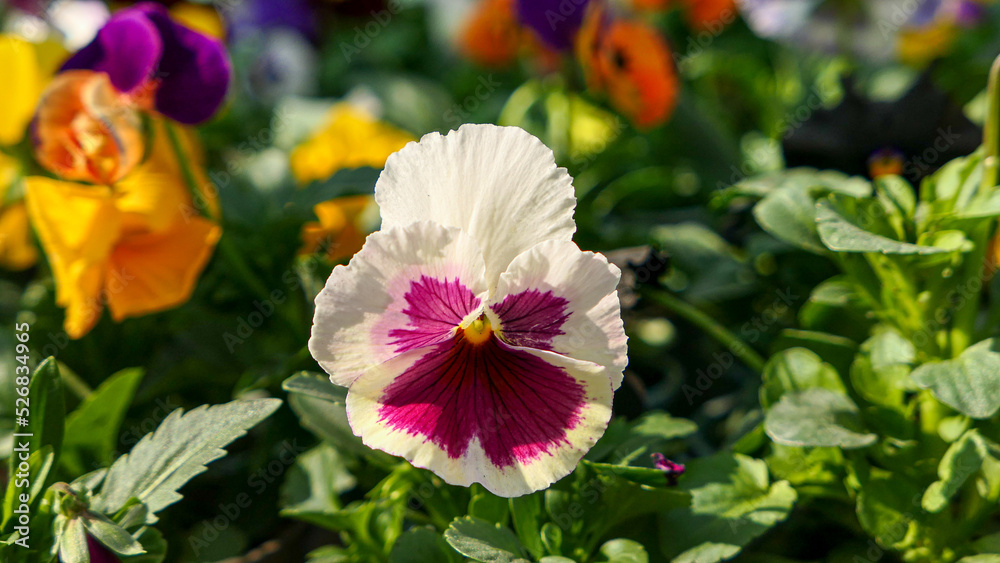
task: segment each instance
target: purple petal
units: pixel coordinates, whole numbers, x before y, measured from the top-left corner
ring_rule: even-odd
[[[91,563],[119,563],[119,559],[107,548],[89,535],[86,536],[89,555]]]
[[[63,65],[62,70],[83,69],[107,72],[113,86],[121,92],[129,92],[140,86],[152,76],[163,53],[164,46],[156,27],[143,13],[135,10],[125,10],[113,16],[101,29],[93,41],[75,54]]]
[[[589,0],[517,0],[518,15],[522,23],[536,32],[539,37],[547,44],[556,50],[567,50],[572,47],[576,34],[582,24],[585,15]]]
[[[156,95],[155,108],[165,116],[185,124],[196,124],[211,118],[224,101],[232,75],[231,64],[223,44],[219,41],[190,29],[173,21],[164,7],[158,4],[141,3],[135,9],[143,11],[156,26],[162,38],[164,48],[157,75],[160,82]]]

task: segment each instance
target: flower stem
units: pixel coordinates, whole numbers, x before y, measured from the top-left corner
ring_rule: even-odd
[[[738,358],[748,367],[758,373],[762,373],[766,361],[745,342],[740,338],[717,322],[708,315],[685,301],[665,291],[657,290],[644,290],[642,296],[668,309],[703,330],[727,348],[732,354]]]
[[[240,280],[256,297],[264,302],[269,302],[271,293],[266,286],[247,264],[243,257],[232,244],[232,238],[226,234],[227,228],[220,238],[217,246],[220,255]],[[190,193],[193,204],[199,213],[210,220],[214,220],[209,213],[205,205],[204,197],[200,190],[176,128],[171,122],[163,121],[173,151],[178,160],[179,168]],[[301,341],[308,340],[309,335],[302,330],[301,323],[284,308],[276,305],[275,308],[279,316],[296,338]]]
[[[987,114],[983,134],[983,146],[985,151],[983,165],[983,174],[980,186],[981,190],[987,190],[993,188],[997,185],[998,173],[1000,166],[1000,55],[994,61],[989,74],[987,93]]]

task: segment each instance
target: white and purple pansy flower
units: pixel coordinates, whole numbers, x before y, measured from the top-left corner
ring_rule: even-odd
[[[620,271],[600,254],[582,251],[573,243],[575,195],[568,171],[556,166],[552,152],[537,139],[519,128],[467,124],[448,135],[430,134],[390,156],[374,190],[382,215],[382,230],[371,235],[347,266],[337,266],[318,297],[309,350],[335,384],[348,387],[347,410],[350,425],[367,445],[404,458],[455,485],[481,484],[497,495],[513,497],[541,489],[571,472],[608,426],[614,390],[620,385],[628,358],[617,290]]]

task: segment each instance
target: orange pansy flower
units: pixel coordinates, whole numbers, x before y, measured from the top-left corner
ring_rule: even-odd
[[[106,304],[114,321],[164,310],[179,305],[188,299],[221,234],[220,226],[192,212],[193,204],[163,124],[153,121],[153,144],[150,157],[115,184],[89,185],[42,177],[27,178],[26,198],[29,213],[53,269],[57,286],[56,302],[66,309],[65,329],[71,338],[81,338],[96,324]]]

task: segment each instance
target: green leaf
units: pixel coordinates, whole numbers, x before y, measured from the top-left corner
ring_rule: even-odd
[[[67,472],[74,475],[83,473],[95,466],[108,466],[116,446],[121,423],[131,403],[136,389],[144,374],[141,369],[127,369],[114,374],[105,381],[78,407],[67,417],[65,435],[60,463]]]
[[[475,561],[486,563],[509,563],[525,561],[523,557],[523,549],[516,537],[509,529],[500,527],[482,520],[466,516],[453,521],[444,533],[445,540],[459,553]]]
[[[15,432],[31,436],[15,437],[15,440],[25,440],[29,443],[28,452],[35,452],[46,446],[51,446],[55,460],[58,462],[62,446],[65,423],[65,407],[62,384],[56,360],[50,357],[39,364],[31,378],[28,392],[29,424],[16,430]],[[16,455],[12,455],[10,459],[12,474],[18,460]],[[17,407],[25,406],[19,396]]]
[[[912,526],[916,525],[914,512],[920,512],[915,503],[921,492],[902,475],[882,471],[875,475],[862,479],[861,488],[857,495],[856,502],[859,521],[864,529],[881,545],[893,547],[902,544]]]
[[[655,487],[666,487],[668,484],[668,480],[663,470],[647,467],[642,467],[591,462],[584,460],[580,463],[595,471],[596,474],[606,477],[623,479],[637,484]]]
[[[508,499],[499,497],[491,493],[479,485],[475,485],[469,489],[472,493],[468,508],[468,515],[496,524],[505,525],[509,511],[509,504]]]
[[[606,558],[598,561],[610,563],[649,563],[649,556],[643,545],[635,541],[627,539],[614,539],[603,544],[599,550],[600,554]]]
[[[167,543],[160,532],[154,528],[150,527],[143,527],[137,539],[145,551],[144,555],[134,556],[128,559],[127,563],[162,563],[166,557],[167,549]]]
[[[22,494],[28,494],[29,499],[26,510],[27,514],[32,515],[36,513],[36,508],[40,500],[54,462],[54,454],[51,446],[48,445],[29,455],[27,461],[29,478],[28,482],[19,477],[20,471],[16,470],[8,481],[3,504],[3,519],[0,525],[0,534],[12,533],[15,522],[15,517],[25,512],[22,508],[23,503],[19,500]],[[20,466],[20,452],[16,451],[19,444],[15,443],[14,457]]]
[[[281,406],[279,399],[259,399],[244,401],[235,401],[221,405],[199,407],[185,414],[180,408],[172,412],[153,433],[143,437],[130,453],[117,459],[109,470],[100,495],[94,499],[94,505],[106,513],[115,512],[134,496],[148,506],[151,515],[183,498],[177,491],[192,478],[207,470],[207,464],[226,455],[224,447],[245,434],[247,430],[269,416]]]
[[[905,180],[898,176],[889,175],[876,178],[874,182],[876,197],[888,213],[897,218],[902,223],[912,220],[916,207],[915,189]]]
[[[79,518],[75,518],[68,521],[65,529],[58,539],[58,554],[62,563],[89,563],[90,559],[85,530],[82,522]]]
[[[389,558],[389,563],[457,563],[460,559],[440,534],[430,527],[415,527],[402,534],[392,548]]]
[[[356,487],[356,480],[347,469],[340,453],[328,444],[321,444],[299,456],[285,478],[282,488],[282,515],[312,521],[311,515],[331,514],[341,509],[339,495]]]
[[[835,369],[810,350],[803,348],[790,348],[773,355],[768,361],[763,370],[763,380],[760,392],[760,402],[765,409],[776,403],[785,394],[813,388],[823,388],[842,393],[847,393]]]
[[[766,464],[762,461],[738,454],[723,453],[692,461],[689,466],[690,477],[681,484],[690,491],[692,499],[690,508],[670,510],[660,517],[660,542],[662,553],[674,563],[713,563],[733,558],[747,544],[787,517],[797,499],[795,491],[786,480],[770,484]]]
[[[552,522],[546,522],[541,529],[541,541],[547,552],[556,554],[561,553],[562,549],[563,536],[562,529],[556,524]]]
[[[565,557],[559,556],[546,556],[539,559],[539,563],[577,563],[573,560]]]
[[[987,445],[977,431],[974,429],[967,432],[957,441],[952,444],[941,459],[938,468],[938,474],[939,480],[931,484],[924,493],[922,500],[922,505],[925,510],[932,513],[941,512],[969,478],[979,471],[987,454]]]
[[[347,388],[334,385],[328,377],[312,372],[303,371],[291,376],[283,382],[282,387],[286,392],[304,395],[342,405],[346,403]]]
[[[787,394],[767,412],[765,419],[765,430],[770,438],[780,444],[795,446],[836,447],[851,449],[866,447],[878,440],[875,434],[864,431],[857,407],[845,394],[821,388],[814,388],[802,392]]]
[[[797,187],[788,187],[770,194],[755,206],[753,210],[754,218],[763,229],[776,238],[792,245],[814,253],[823,254],[826,250],[817,232],[816,223],[815,200],[808,192]]]
[[[953,249],[919,245],[895,240],[884,234],[880,234],[863,228],[848,218],[878,226],[880,213],[873,210],[875,202],[871,200],[861,202],[847,198],[832,198],[820,201],[816,205],[816,215],[817,229],[823,244],[829,249],[836,252],[855,252],[908,255],[923,255],[949,252]]]
[[[664,412],[652,412],[641,417],[632,427],[632,431],[638,435],[665,440],[684,438],[693,434],[699,429],[696,423],[686,419],[673,417]]]
[[[81,517],[84,526],[91,536],[110,550],[121,556],[131,556],[143,554],[145,551],[141,544],[124,529],[102,515],[96,514],[87,514]]]
[[[981,554],[964,557],[956,563],[1000,563],[1000,555],[990,554]]]
[[[805,348],[815,353],[827,363],[831,365],[840,373],[847,373],[851,364],[857,354],[857,345],[852,339],[824,332],[793,329],[785,329],[780,332],[773,345],[773,350],[778,351],[798,347]]]
[[[929,389],[939,401],[972,418],[983,419],[992,417],[1000,408],[1000,340],[988,339],[968,348],[955,359],[924,364],[913,371],[912,378],[920,387]]]
[[[542,497],[540,492],[510,499],[510,513],[514,529],[521,542],[533,557],[538,558],[544,554],[544,548],[542,544],[540,534],[542,511]]]

